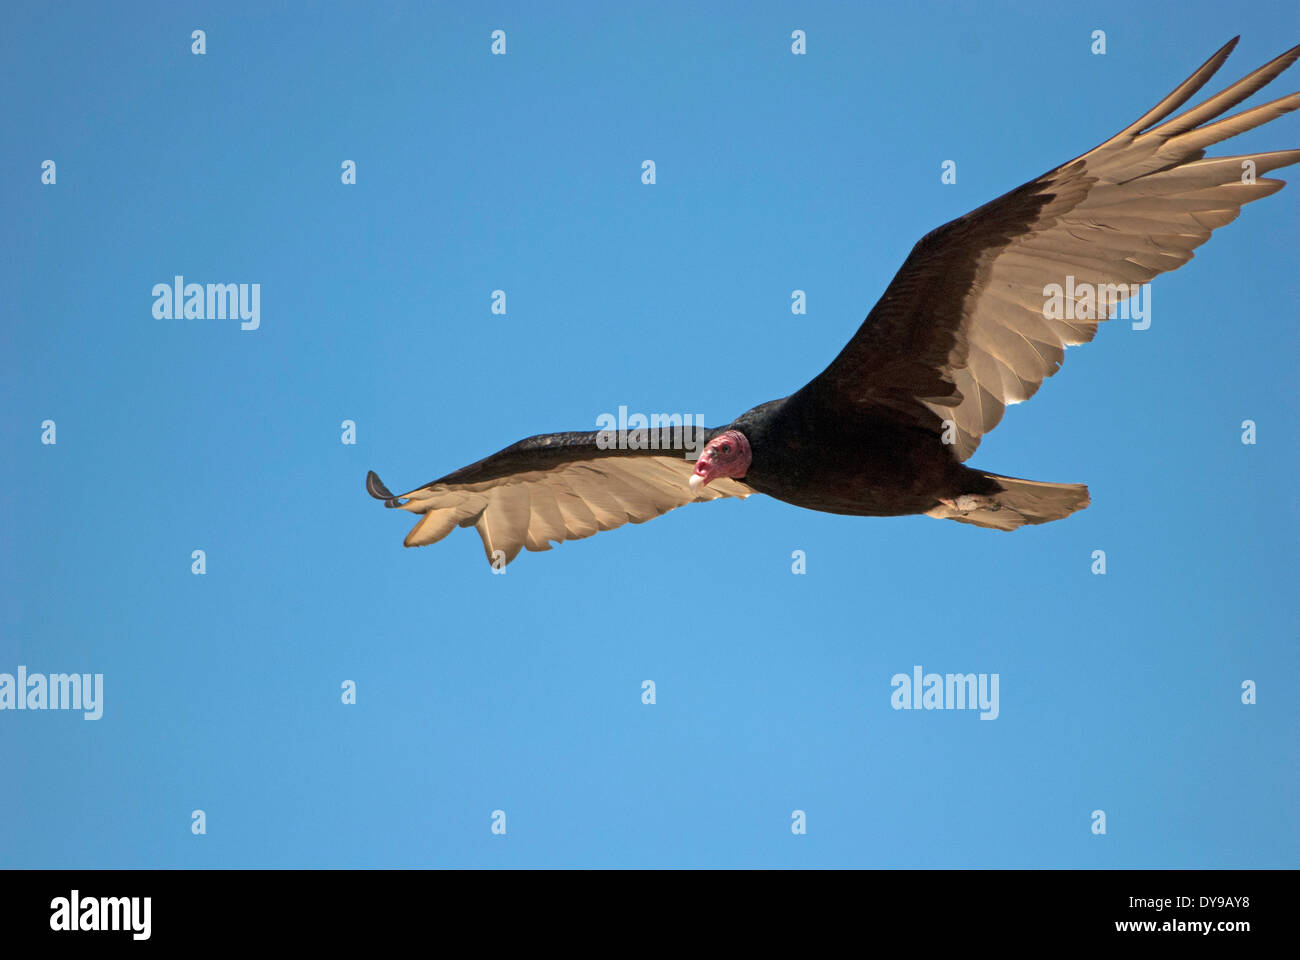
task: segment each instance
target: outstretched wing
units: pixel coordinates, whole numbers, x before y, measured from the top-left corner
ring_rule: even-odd
[[[532,551],[551,550],[551,543],[584,538],[629,523],[641,523],[692,501],[747,496],[754,491],[739,480],[718,478],[694,494],[688,484],[695,463],[686,456],[680,427],[630,432],[619,446],[618,433],[570,432],[532,436],[454,473],[399,496],[392,495],[372,470],[367,477],[367,491],[386,505],[423,515],[404,540],[407,547],[436,543],[457,527],[476,527],[490,564],[510,563],[524,547]],[[697,453],[711,433],[692,446]]]
[[[1243,204],[1275,193],[1285,182],[1256,176],[1300,161],[1300,149],[1203,160],[1205,148],[1300,107],[1300,92],[1209,123],[1266,85],[1300,56],[1300,47],[1293,48],[1195,108],[1167,121],[1219,68],[1237,42],[1235,37],[1154,108],[1102,145],[923,237],[851,341],[804,392],[837,407],[858,404],[881,406],[934,430],[946,419],[955,422],[956,454],[964,461],[1002,418],[1005,406],[1028,399],[1062,364],[1065,347],[1090,341],[1110,305],[1160,273],[1182,267],[1214,230],[1236,219]],[[1058,313],[1046,304],[1051,284],[1077,293]]]

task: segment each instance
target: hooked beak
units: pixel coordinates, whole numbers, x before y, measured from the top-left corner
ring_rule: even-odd
[[[698,494],[701,489],[712,480],[713,464],[709,453],[705,451],[696,462],[693,472],[688,481],[692,494]]]
[[[716,436],[700,453],[688,482],[693,496],[700,496],[702,489],[715,479],[745,476],[752,461],[752,455],[748,439],[739,430],[726,430]]]

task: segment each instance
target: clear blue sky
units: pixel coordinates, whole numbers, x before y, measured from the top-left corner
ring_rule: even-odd
[[[1065,521],[1008,535],[920,517],[871,520],[808,513],[763,497],[697,506],[519,560],[494,577],[471,530],[419,551],[401,547],[409,521],[364,495],[366,469],[405,491],[535,432],[594,428],[602,411],[693,412],[716,424],[799,387],[838,352],[923,233],[1095,145],[1143,113],[1236,32],[1244,35],[1214,91],[1300,40],[1295,3],[1259,3],[1237,12],[1195,3],[981,4],[491,4],[4,6],[0,396],[0,671],[103,673],[103,718],[49,711],[0,712],[0,865],[29,867],[436,866],[1297,866],[1298,759],[1296,329],[1299,185],[1249,207],[1182,270],[1155,280],[1150,330],[1113,322],[983,443],[972,464],[1019,477],[1090,483],[1093,507]],[[151,288],[178,274],[192,281],[261,283],[261,329],[243,333],[235,320],[155,320]],[[1001,715],[891,709],[891,676],[928,671],[999,674]],[[1300,147],[1295,114],[1216,148],[1219,154]],[[1300,88],[1294,69],[1252,104]],[[808,315],[790,314],[793,289],[807,290]],[[790,54],[793,29],[807,31],[808,55]],[[507,31],[507,55],[488,52],[495,28]],[[1258,444],[1240,443],[1242,420],[1257,421]],[[490,313],[492,290],[507,291],[507,315]],[[791,834],[791,811],[806,810],[807,835]],[[957,162],[958,184],[940,184],[942,161]],[[206,55],[191,54],[191,30],[206,30]],[[356,161],[357,185],[340,184],[342,161]],[[1088,51],[1096,28],[1108,33],[1104,57]],[[192,550],[206,550],[207,574],[191,574]],[[191,834],[192,810],[206,811],[207,835]],[[56,161],[57,184],[40,184],[42,161]],[[1240,703],[1244,680],[1258,683],[1258,704]],[[344,419],[357,422],[357,444],[339,442]],[[806,551],[807,575],[791,574],[792,551]],[[644,159],[657,162],[657,184],[640,183]]]

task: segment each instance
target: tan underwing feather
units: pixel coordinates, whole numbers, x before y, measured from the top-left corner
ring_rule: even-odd
[[[688,484],[694,464],[679,453],[666,452],[662,455],[622,456],[577,460],[550,469],[522,472],[491,481],[465,484],[434,483],[400,496],[395,506],[422,515],[406,539],[406,546],[419,546],[439,541],[457,526],[472,523],[480,535],[487,560],[511,562],[524,547],[533,551],[550,550],[553,543],[579,539],[626,524],[644,522],[694,500],[706,501],[727,497],[747,498],[753,491],[742,482],[726,478],[717,479],[694,495]]]

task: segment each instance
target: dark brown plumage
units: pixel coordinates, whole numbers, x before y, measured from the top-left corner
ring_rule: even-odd
[[[1000,422],[1006,406],[1026,400],[1060,367],[1067,346],[1090,341],[1118,295],[1186,263],[1213,230],[1235,219],[1242,205],[1278,191],[1285,183],[1259,175],[1300,161],[1300,149],[1203,160],[1205,148],[1300,107],[1300,92],[1217,120],[1300,58],[1300,47],[1293,48],[1195,108],[1169,119],[1217,71],[1237,42],[1234,38],[1144,116],[1098,147],[933,231],[918,243],[853,338],[823,372],[792,396],[760,405],[704,436],[708,443],[694,467],[683,455],[681,432],[649,431],[637,448],[606,449],[595,431],[535,436],[397,498],[370,472],[366,489],[390,506],[424,515],[405,539],[408,547],[436,542],[457,526],[476,526],[490,562],[507,563],[522,549],[539,550],[630,522],[642,522],[693,500],[764,493],[794,505],[832,513],[878,516],[922,514],[1003,530],[1059,519],[1089,505],[1086,486],[1014,479],[964,466],[984,435]],[[1052,284],[1097,293],[1091,304],[1083,294],[1065,315],[1048,308],[1044,298]]]

